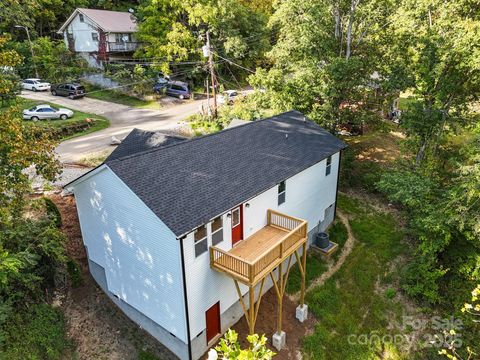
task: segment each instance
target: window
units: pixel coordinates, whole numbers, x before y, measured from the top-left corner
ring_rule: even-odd
[[[92,32],[92,40],[96,42],[98,42],[98,33],[94,32]]]
[[[212,233],[212,245],[216,245],[223,241],[223,221],[221,216],[220,216],[213,220],[213,221],[211,225]]]
[[[84,22],[84,15],[83,14],[79,14],[79,20],[80,22]]]
[[[240,206],[232,211],[232,229],[240,224]]]
[[[282,181],[278,186],[278,205],[280,205],[284,203],[286,199],[286,186],[285,181]]]
[[[194,235],[195,249],[195,256],[197,257],[206,252],[208,248],[206,227],[202,226],[196,230]]]
[[[331,168],[332,158],[330,155],[327,159],[326,168],[326,176],[328,176],[331,172]]]
[[[115,33],[115,41],[116,43],[120,43],[131,42],[131,35],[130,33],[126,34],[119,33]]]

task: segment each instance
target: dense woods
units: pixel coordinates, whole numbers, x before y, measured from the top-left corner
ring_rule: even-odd
[[[467,0],[449,1],[409,0],[297,0],[275,1],[203,0],[199,1],[155,0],[125,1],[103,0],[0,0],[0,95],[2,99],[0,127],[0,343],[20,344],[14,330],[41,318],[62,329],[63,320],[54,310],[38,305],[45,302],[45,289],[53,287],[53,275],[66,261],[62,248],[63,237],[42,202],[26,200],[31,186],[23,170],[35,164],[36,172],[51,180],[59,170],[53,156],[54,145],[47,134],[36,133],[21,123],[16,95],[18,77],[33,76],[33,63],[25,32],[14,25],[28,26],[31,33],[37,66],[41,76],[56,81],[78,77],[87,66],[67,50],[56,31],[76,7],[122,10],[133,9],[139,20],[139,39],[146,44],[135,54],[135,58],[148,59],[149,68],[169,74],[183,74],[203,88],[208,72],[202,52],[207,30],[211,37],[219,83],[225,88],[251,86],[255,91],[243,100],[220,111],[218,120],[199,116],[198,121],[210,129],[220,129],[233,118],[251,120],[296,108],[332,132],[344,131],[354,134],[366,134],[387,127],[402,132],[401,155],[384,169],[374,166],[362,169],[352,148],[346,151],[343,164],[344,188],[359,188],[397,206],[405,217],[408,236],[413,248],[407,266],[401,270],[401,289],[409,297],[432,312],[463,316],[460,309],[480,280],[480,132],[479,105],[480,83],[480,2]],[[57,346],[67,346],[59,334],[56,338],[43,334],[57,350],[47,354],[39,352],[37,358],[62,358]],[[467,318],[466,322],[472,347],[478,352],[478,328]],[[387,120],[399,98],[404,105],[398,124]],[[20,359],[14,349],[4,354]]]

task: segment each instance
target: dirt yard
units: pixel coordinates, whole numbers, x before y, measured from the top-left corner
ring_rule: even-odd
[[[277,318],[277,298],[273,287],[262,297],[257,320],[255,330],[259,335],[264,334],[268,339],[268,347],[276,353],[275,360],[281,360],[302,359],[300,350],[301,348],[301,339],[313,330],[315,322],[313,315],[309,312],[308,320],[301,324],[295,317],[296,308],[299,304],[293,302],[285,295],[283,302],[283,318],[282,327],[286,334],[286,348],[279,352],[271,346],[272,336],[276,330]],[[242,347],[249,346],[246,340],[249,330],[245,317],[241,317],[243,318],[232,328],[238,333],[241,340]]]
[[[58,195],[51,195],[52,200],[57,204],[62,216],[63,225],[62,229],[68,237],[66,248],[67,254],[78,262],[81,268],[83,283],[79,288],[69,289],[64,293],[59,295],[57,299],[64,311],[68,326],[68,335],[75,341],[78,360],[90,360],[94,359],[111,360],[137,360],[139,352],[143,350],[156,356],[160,359],[170,360],[177,359],[172,353],[140,328],[123,314],[95,283],[88,271],[86,255],[83,245],[75,204],[74,197],[62,197]]]

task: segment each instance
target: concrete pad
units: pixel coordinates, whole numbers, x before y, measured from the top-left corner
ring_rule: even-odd
[[[308,305],[304,304],[305,305],[299,305],[296,309],[296,317],[302,324],[308,317]]]
[[[286,341],[286,333],[283,331],[280,332],[282,333],[275,332],[272,338],[272,345],[279,351],[283,348],[285,347]]]

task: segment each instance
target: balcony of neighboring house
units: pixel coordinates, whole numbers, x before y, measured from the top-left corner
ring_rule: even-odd
[[[116,42],[108,42],[108,52],[133,52],[137,50],[141,43],[140,42],[130,41],[118,41],[120,42],[114,41]]]

